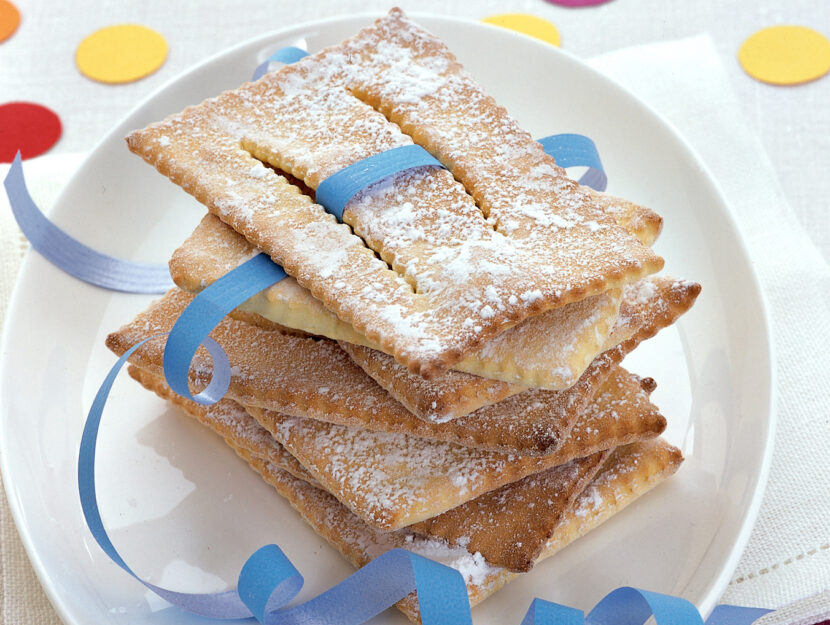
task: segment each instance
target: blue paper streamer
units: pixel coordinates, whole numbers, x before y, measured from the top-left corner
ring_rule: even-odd
[[[332,588],[304,603],[291,608],[284,607],[302,589],[303,577],[277,545],[268,545],[257,550],[243,565],[238,581],[238,589],[214,593],[184,593],[168,590],[142,580],[129,568],[108,537],[98,507],[95,479],[95,458],[98,434],[106,402],[116,377],[132,355],[146,343],[164,336],[159,334],[135,344],[121,356],[109,372],[94,399],[83,430],[78,461],[78,485],[83,514],[94,538],[105,553],[121,568],[146,587],[175,606],[197,615],[219,619],[235,619],[253,616],[264,625],[308,625],[315,623],[360,625],[413,592],[417,591],[420,614],[424,625],[473,625],[464,579],[457,570],[402,549],[393,549],[383,554]],[[522,621],[523,625],[641,625],[653,614],[657,625],[703,625],[702,619],[692,604],[683,599],[632,588],[620,588],[609,594],[585,617],[581,611],[535,598]],[[759,609],[720,606],[705,625],[748,625],[768,611]],[[208,337],[203,344],[213,354],[218,345]]]
[[[567,168],[577,166],[585,166],[589,168],[579,180],[580,184],[589,186],[599,191],[604,191],[607,187],[607,176],[602,165],[595,143],[589,138],[583,135],[567,133],[548,136],[538,140],[547,154],[553,157],[556,162],[560,167]]]
[[[289,46],[278,50],[256,68],[251,79],[256,81],[268,72],[270,64],[274,62],[279,62],[285,64],[291,64],[307,56],[308,52],[297,47]]]
[[[749,625],[761,617],[774,611],[769,609],[737,606],[727,604],[723,604],[715,607],[709,617],[706,621],[706,625]]]
[[[67,234],[46,218],[32,199],[28,191],[23,172],[21,154],[19,150],[3,183],[16,221],[34,249],[60,269],[88,283],[112,290],[134,293],[164,293],[173,286],[167,265],[148,264],[123,260],[96,251]]]
[[[402,171],[419,167],[432,166],[443,168],[443,164],[416,143],[390,149],[363,159],[336,172],[321,182],[315,192],[315,201],[341,221],[344,208],[354,196],[371,185]]]
[[[159,334],[142,341],[126,351],[109,372],[96,395],[87,417],[82,436],[78,464],[78,483],[82,510],[88,526],[95,540],[106,554],[120,567],[155,593],[171,603],[198,615],[219,618],[239,618],[251,615],[234,590],[209,595],[174,592],[143,581],[130,569],[112,544],[103,525],[97,501],[95,481],[95,457],[97,438],[104,407],[116,377],[130,356],[145,343],[165,335]],[[213,340],[209,339],[204,343],[209,348],[213,347]]]
[[[280,609],[297,595],[303,584],[303,578],[283,552],[274,544],[259,549],[247,560],[239,576],[238,589],[214,593],[183,593],[169,590],[142,580],[129,567],[113,545],[104,527],[97,501],[95,477],[95,459],[98,435],[105,405],[116,377],[131,356],[147,342],[163,337],[163,332],[139,342],[124,353],[110,370],[94,398],[83,430],[78,461],[78,485],[83,514],[94,538],[103,551],[121,568],[146,587],[172,604],[194,614],[219,619],[245,618],[254,615],[262,623],[268,625],[295,625],[311,623],[363,623],[418,588],[425,588],[424,598],[420,598],[420,607],[427,623],[446,625],[471,623],[463,579],[457,571],[400,549],[388,552],[330,590],[299,606],[287,610]],[[215,358],[218,344],[208,337],[203,344]],[[460,604],[455,600],[462,592],[465,601]]]
[[[230,380],[230,370],[225,352],[219,348],[217,353],[210,352],[215,364],[209,386],[195,396],[190,393],[188,379],[190,364],[200,344],[227,314],[250,297],[286,277],[284,270],[266,255],[260,253],[217,280],[199,293],[180,315],[172,328],[164,350],[163,367],[167,384],[179,395],[203,405],[210,405],[220,400],[227,390]]]
[[[472,620],[465,582],[457,570],[401,549],[393,549],[377,558],[329,590],[298,606],[285,608],[303,586],[303,577],[277,545],[261,547],[243,565],[238,581],[238,589],[206,594],[174,592],[142,580],[129,568],[108,537],[98,508],[95,479],[95,452],[104,408],[115,379],[130,357],[143,345],[165,335],[159,334],[139,342],[124,353],[110,370],[94,399],[83,430],[78,463],[78,485],[83,514],[94,538],[102,549],[116,564],[146,587],[175,606],[201,616],[220,619],[233,619],[254,616],[264,625],[308,625],[312,623],[334,623],[357,625],[370,619],[414,591],[418,593],[419,610],[424,625],[472,625]],[[536,598],[522,621],[522,625],[617,625],[641,625],[653,614],[657,625],[703,625],[696,608],[686,600],[632,588],[621,588],[610,593],[583,619],[583,612]],[[768,611],[724,606],[715,611],[706,625],[748,625]],[[203,344],[211,351],[219,347],[209,337]]]

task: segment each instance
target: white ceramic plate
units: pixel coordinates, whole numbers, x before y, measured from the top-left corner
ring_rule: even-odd
[[[771,351],[764,307],[743,243],[722,197],[705,168],[679,136],[654,113],[622,89],[562,51],[506,30],[450,18],[424,17],[419,21],[445,40],[475,77],[535,136],[576,131],[594,137],[610,177],[609,191],[656,208],[665,217],[665,229],[656,249],[667,258],[667,273],[700,281],[705,287],[696,306],[678,325],[641,347],[628,361],[630,369],[656,377],[660,385],[654,397],[670,421],[667,437],[683,449],[687,459],[677,476],[597,530],[515,582],[473,612],[477,623],[518,623],[534,595],[586,609],[615,587],[629,585],[684,596],[708,612],[723,590],[746,541],[759,504],[768,465],[773,420]],[[189,622],[117,568],[94,543],[82,519],[76,487],[76,457],[83,421],[95,392],[114,359],[104,346],[104,337],[147,305],[149,298],[102,291],[67,277],[34,253],[26,257],[8,317],[2,353],[2,454],[7,492],[20,531],[41,582],[64,620],[76,624]],[[103,517],[117,549],[142,577],[178,590],[213,591],[234,584],[240,565],[259,545],[278,542],[307,578],[300,599],[308,599],[350,574],[353,569],[217,438],[122,376],[112,394],[99,440],[98,483]],[[312,51],[343,40],[371,21],[365,16],[303,25],[248,42],[209,60],[170,83],[137,108],[99,144],[68,185],[51,213],[54,220],[80,239],[104,251],[137,260],[163,262],[203,215],[203,208],[126,149],[122,139],[129,131],[246,81],[255,66],[273,50],[304,38]],[[405,619],[391,609],[376,622],[397,623]]]

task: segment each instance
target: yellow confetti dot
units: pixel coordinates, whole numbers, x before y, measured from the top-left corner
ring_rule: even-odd
[[[739,49],[738,58],[744,70],[755,79],[777,85],[791,85],[805,83],[821,77],[830,71],[830,41],[823,35],[809,28],[798,26],[775,26],[760,30],[748,38]]]
[[[156,71],[164,62],[168,49],[166,40],[158,32],[143,26],[132,24],[124,24],[102,28],[83,39],[77,48],[75,60],[80,71],[91,79],[107,83],[125,83],[140,79]]]
[[[560,46],[561,42],[560,33],[554,24],[547,20],[533,15],[527,14],[513,13],[515,14],[502,14],[490,16],[482,19],[481,21],[487,23],[499,26],[519,32],[536,38],[556,46]]]

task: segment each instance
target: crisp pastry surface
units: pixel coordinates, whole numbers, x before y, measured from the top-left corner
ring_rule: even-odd
[[[306,416],[345,425],[457,443],[489,450],[526,455],[554,453],[597,389],[612,369],[637,343],[633,340],[606,352],[593,363],[574,387],[562,392],[531,390],[447,423],[437,424],[418,419],[381,389],[340,350],[330,342],[282,335],[233,320],[224,320],[213,334],[227,352],[235,368],[229,395],[243,403],[296,416]],[[173,291],[107,339],[108,345],[119,355],[142,339],[169,329],[192,296],[182,292]],[[687,309],[694,297],[696,285],[667,281],[663,286],[674,285],[660,305],[638,309],[640,299],[633,300],[627,315],[638,311],[650,321],[643,332],[650,335]],[[162,373],[162,346],[161,341],[148,343],[133,356],[133,361],[158,375]],[[209,365],[206,355],[199,353],[196,358],[196,380],[202,384],[206,382]]]
[[[429,377],[463,359],[484,342],[527,317],[631,282],[661,269],[663,260],[607,215],[591,193],[583,190],[467,75],[440,41],[395,10],[351,39],[129,135],[129,146],[281,265],[328,308],[412,370]],[[314,190],[326,177],[368,156],[413,142],[413,138],[450,168],[423,167],[396,174],[358,194],[346,207],[341,225],[265,162],[294,176]]]
[[[502,454],[395,433],[376,432],[299,417],[294,417],[248,408],[249,412],[294,456],[322,486],[369,524],[382,529],[398,529],[437,515],[490,491],[558,464],[555,455],[531,457]]]
[[[597,473],[612,451],[607,450],[534,474],[490,492],[437,516],[408,527],[414,532],[433,538],[445,538],[452,545],[464,546],[472,553],[480,553],[488,563],[519,572],[530,570],[564,514],[570,509],[575,500]]]
[[[329,542],[358,568],[390,549],[403,548],[456,568],[464,576],[471,604],[475,605],[494,593],[519,574],[507,569],[491,565],[479,554],[472,554],[461,546],[452,547],[443,541],[422,537],[405,530],[386,532],[370,527],[327,492],[257,459],[251,459],[251,465],[288,500],[314,530]],[[616,450],[568,511],[564,514],[536,561],[541,561],[595,528],[674,473],[682,461],[681,452],[661,439],[624,446]],[[414,622],[420,622],[414,593],[398,603],[398,607]]]
[[[293,336],[267,330],[231,319],[224,319],[211,334],[225,350],[233,367],[229,396],[245,405],[257,406],[282,413],[382,431],[400,432],[492,450],[529,454],[552,453],[562,442],[607,371],[606,366],[591,366],[577,385],[563,392],[531,390],[483,408],[467,417],[444,424],[436,424],[417,418],[386,392],[332,341]],[[120,355],[143,339],[169,330],[193,296],[173,290],[107,339],[107,346]],[[158,340],[146,343],[130,358],[132,362],[161,376],[164,344]],[[196,386],[206,384],[211,370],[209,355],[202,348],[197,353],[191,373]]]
[[[565,512],[606,460],[613,448],[658,436],[665,427],[665,419],[648,399],[655,386],[654,379],[637,377],[616,366],[573,430],[565,448],[582,449],[567,463],[530,476],[484,495],[435,517],[411,526],[411,530],[467,547],[472,552],[481,552],[488,561],[513,570],[524,571],[530,568],[551,536],[559,520],[556,511]],[[641,429],[627,430],[625,423],[640,423]],[[586,457],[584,451],[605,449]]]
[[[522,385],[558,390],[571,386],[605,344],[619,309],[620,295],[618,288],[529,318],[488,341],[452,368],[485,377]],[[236,317],[258,315],[281,326],[297,328],[308,333],[381,350],[379,346],[332,313],[292,278],[287,278],[253,296],[231,314]],[[195,293],[251,257],[257,251],[245,239],[213,215],[207,215],[170,260],[170,270],[176,284],[185,290]]]
[[[431,380],[412,374],[386,354],[372,349],[340,342],[340,346],[350,355],[355,362],[412,413],[429,420],[441,422],[467,414],[483,406],[500,401],[505,397],[522,392],[525,388],[460,372],[450,371]],[[658,276],[625,288],[620,314],[607,341],[606,351],[620,345],[607,356],[597,359],[602,363],[611,355],[616,363],[641,342],[672,323],[693,304],[700,287],[694,283]],[[592,372],[593,364],[587,371]]]
[[[657,435],[665,426],[665,420],[647,398],[655,384],[649,378],[642,380],[617,368],[600,390],[596,401],[587,408],[583,427],[575,428],[557,453],[536,457],[500,454],[401,434],[378,432],[285,415],[248,407],[249,413],[276,437],[325,488],[370,524],[387,529],[399,528],[433,517],[478,497],[477,518],[467,529],[450,518],[425,524],[429,531],[453,540],[460,540],[462,535],[477,542],[475,522],[504,513],[503,501],[498,494],[482,499],[481,495],[536,473],[620,444]],[[498,541],[489,536],[479,544],[479,550],[498,554],[498,562],[509,561],[513,568],[529,567],[543,527],[526,527],[528,543],[524,548],[498,550]],[[544,481],[532,480],[524,485],[529,499],[545,490]],[[636,424],[630,430],[624,424]],[[521,521],[518,526],[532,523]]]
[[[592,478],[610,453],[611,449],[580,458],[504,486],[436,517],[412,526],[412,530],[423,536],[448,540],[453,544],[464,546],[472,553],[480,553],[489,563],[520,571],[529,569],[549,538],[558,521]],[[226,442],[246,459],[257,458],[318,486],[321,486],[278,441],[238,404],[227,399],[207,408],[172,393],[162,379],[134,366],[129,366],[130,375],[163,398],[171,400],[188,414],[224,438]],[[602,412],[615,421],[631,418],[647,424],[663,420],[647,399],[647,394],[652,386],[620,371],[605,384],[608,389],[599,393],[610,395],[613,399],[604,401]],[[649,431],[645,427],[636,434],[621,435],[619,430],[602,437],[607,445],[624,444],[658,435],[662,426]],[[590,435],[597,436],[597,430],[591,426],[592,419],[586,417],[587,424],[582,428]],[[628,391],[621,393],[613,389],[628,385]],[[534,502],[545,502],[537,507]],[[615,412],[621,406],[621,415]]]
[[[393,397],[419,418],[436,423],[444,423],[469,414],[484,406],[496,403],[527,390],[525,386],[511,384],[451,370],[429,380],[410,372],[388,355],[371,348],[338,341],[338,345],[369,375]]]

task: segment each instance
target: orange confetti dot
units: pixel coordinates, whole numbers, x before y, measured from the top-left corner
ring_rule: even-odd
[[[20,21],[20,14],[16,6],[7,0],[0,0],[0,42],[6,40],[15,32],[19,25]]]
[[[122,83],[131,82],[147,76],[161,67],[167,55],[168,48],[167,43],[163,36],[150,28],[133,24],[124,24],[103,28],[86,37],[79,45],[76,51],[76,63],[81,73],[94,80],[107,83]]]
[[[776,85],[793,85],[812,81],[830,72],[830,41],[823,35],[809,28],[788,25],[765,28],[750,36],[742,45],[738,53],[739,62],[747,73],[757,80]]]
[[[514,14],[502,14],[490,16],[483,19],[480,21],[512,30],[531,36],[556,46],[560,46],[561,42],[560,33],[554,24],[549,21],[533,15],[516,13]]]

